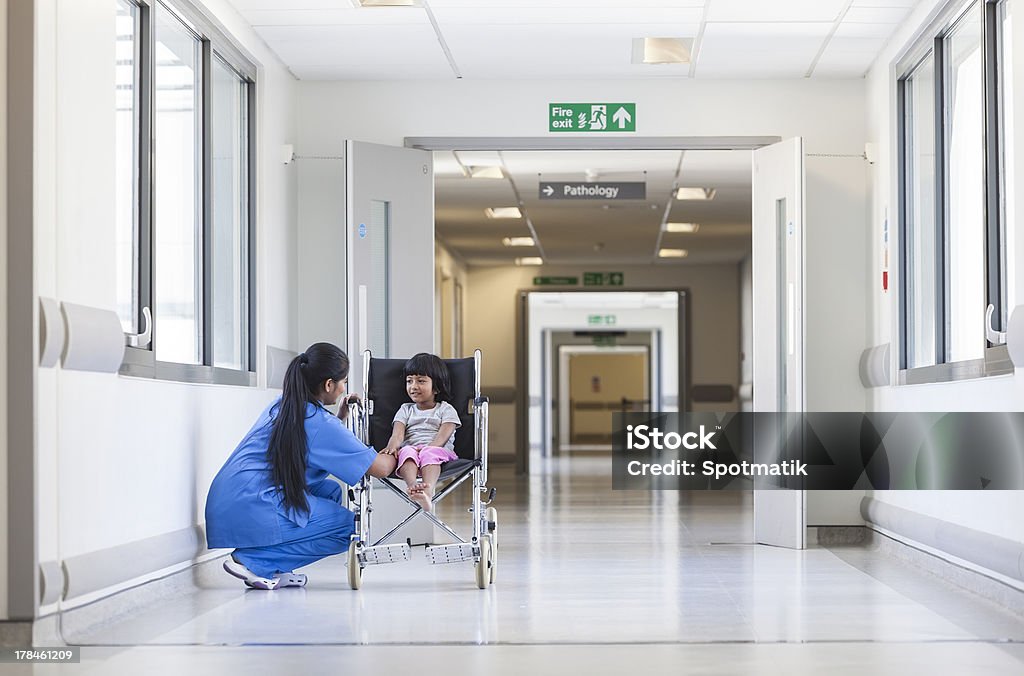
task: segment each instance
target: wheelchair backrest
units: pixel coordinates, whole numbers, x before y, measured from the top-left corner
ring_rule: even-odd
[[[407,360],[395,359],[371,358],[367,383],[367,396],[373,403],[373,413],[370,417],[369,433],[370,443],[376,450],[384,449],[391,435],[394,416],[402,404],[411,402],[405,388],[404,366]],[[473,460],[475,456],[475,442],[474,419],[471,405],[475,398],[475,367],[473,358],[443,360],[449,369],[451,392],[451,405],[457,410],[462,426],[456,431],[454,449],[459,458]]]

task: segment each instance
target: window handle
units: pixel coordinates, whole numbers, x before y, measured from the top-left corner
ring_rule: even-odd
[[[1006,344],[1006,332],[995,331],[992,326],[992,318],[995,308],[993,304],[989,304],[986,310],[985,321],[986,340],[994,345],[999,345]]]
[[[131,334],[125,333],[125,344],[130,347],[143,348],[148,347],[151,341],[152,327],[152,320],[150,308],[148,306],[142,308],[145,326],[143,333],[139,334]]]

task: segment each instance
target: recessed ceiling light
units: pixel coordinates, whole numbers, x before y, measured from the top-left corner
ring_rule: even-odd
[[[356,7],[414,7],[419,6],[419,0],[352,0]]]
[[[675,196],[677,200],[709,200],[713,199],[716,193],[716,189],[707,188],[685,187],[676,188]]]
[[[493,208],[486,208],[485,213],[489,219],[514,219],[523,217],[518,207],[495,207]]]
[[[467,170],[471,178],[502,179],[504,178],[504,173],[502,167],[498,166],[467,166]]]
[[[698,231],[700,226],[695,223],[673,222],[669,222],[664,225],[664,231],[671,233],[694,233]]]
[[[691,53],[694,40],[690,38],[658,37],[649,37],[645,38],[634,38],[632,62],[640,64],[689,64],[691,60]]]
[[[688,251],[685,249],[673,249],[661,248],[658,253],[658,258],[684,258],[688,255]]]
[[[543,264],[543,259],[540,257],[522,257],[515,259],[515,265],[520,266],[538,266]]]
[[[507,247],[520,247],[533,246],[536,244],[532,236],[523,236],[521,237],[505,237],[502,241],[503,245]]]

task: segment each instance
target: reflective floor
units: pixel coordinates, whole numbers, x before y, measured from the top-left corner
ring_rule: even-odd
[[[859,548],[791,550],[752,545],[751,497],[745,493],[612,492],[607,459],[581,458],[550,463],[545,474],[516,478],[510,466],[492,466],[492,484],[498,488],[499,554],[496,586],[482,592],[475,587],[472,563],[432,566],[425,562],[423,548],[414,548],[412,562],[367,568],[361,592],[349,590],[342,556],[306,568],[309,587],[271,592],[244,589],[239,581],[220,573],[200,581],[202,589],[84,633],[64,636],[70,644],[86,646],[78,668],[37,667],[33,673],[224,673],[244,669],[246,674],[385,673],[404,663],[415,673],[563,673],[567,669],[590,674],[619,673],[643,665],[645,673],[764,674],[801,673],[1024,673],[1024,619],[905,564]],[[468,491],[459,490],[439,511],[442,518],[466,531]]]

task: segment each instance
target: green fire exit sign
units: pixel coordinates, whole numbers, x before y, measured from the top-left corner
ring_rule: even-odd
[[[549,131],[554,132],[636,132],[636,103],[550,103],[549,108]]]

